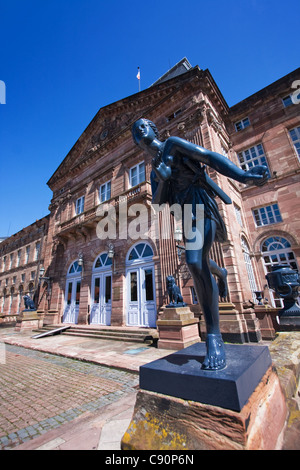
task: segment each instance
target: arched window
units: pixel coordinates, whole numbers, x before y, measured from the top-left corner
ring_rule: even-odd
[[[80,265],[79,264],[77,260],[73,263],[72,264],[69,269],[68,274],[74,274],[81,273],[82,269],[82,266]]]
[[[250,255],[250,249],[248,244],[245,238],[243,237],[242,236],[241,241],[241,242],[243,250],[245,264],[248,276],[248,278],[253,299],[256,300],[256,295],[255,297],[254,291],[257,291],[257,287],[254,272]]]
[[[298,268],[296,259],[294,253],[291,249],[291,245],[289,241],[282,237],[277,236],[267,238],[262,244],[261,250],[265,267],[267,272],[271,272],[271,266],[279,264],[290,264],[291,268],[297,270]]]
[[[112,266],[112,260],[113,259],[109,258],[108,253],[102,253],[102,254],[98,256],[94,264],[94,269],[100,269]]]
[[[133,246],[128,255],[127,260],[128,263],[137,262],[143,262],[153,257],[153,251],[150,245],[149,245],[145,243],[139,243],[134,246]]]

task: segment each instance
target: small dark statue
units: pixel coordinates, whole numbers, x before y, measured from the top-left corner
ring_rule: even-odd
[[[219,290],[221,296],[226,296],[226,270],[220,268],[209,257],[209,252],[214,241],[224,242],[227,238],[226,227],[219,213],[217,204],[214,198],[218,196],[227,204],[231,203],[230,198],[210,179],[205,171],[205,165],[209,166],[220,173],[241,183],[263,185],[267,179],[267,168],[263,166],[256,166],[247,171],[242,170],[222,155],[208,150],[178,137],[172,136],[163,142],[159,140],[159,136],[155,124],[146,119],[140,119],[133,124],[132,133],[135,143],[152,155],[152,171],[151,175],[152,197],[152,203],[157,204],[169,203],[169,205],[178,204],[183,208],[187,203],[191,207],[193,224],[197,229],[197,206],[204,207],[203,242],[199,249],[189,249],[189,243],[196,235],[188,236],[184,234],[186,261],[192,276],[197,297],[204,314],[207,332],[206,341],[207,353],[201,368],[211,370],[217,370],[226,367],[225,351],[219,325]],[[212,274],[217,275],[222,282],[218,286]]]
[[[23,297],[26,311],[27,310],[36,310],[36,309],[35,305],[33,301],[30,297],[29,295],[24,295]]]
[[[183,298],[180,291],[179,287],[176,285],[175,280],[173,276],[168,276],[166,279],[166,283],[168,295],[169,295],[170,303],[167,307],[182,307],[186,306],[185,302],[183,302]]]

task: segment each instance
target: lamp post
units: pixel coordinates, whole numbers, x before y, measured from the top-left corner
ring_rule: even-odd
[[[39,275],[39,283],[44,282],[47,284],[47,297],[49,298],[51,295],[51,287],[52,281],[50,277],[44,277],[45,269],[42,265],[40,268]]]

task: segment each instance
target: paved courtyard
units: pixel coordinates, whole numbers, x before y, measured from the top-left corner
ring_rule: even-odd
[[[93,364],[50,354],[44,352],[25,349],[14,345],[6,345],[5,363],[0,364],[0,450],[12,449],[26,442],[75,419],[87,412],[95,412],[117,401],[136,390],[138,383],[138,374]]]

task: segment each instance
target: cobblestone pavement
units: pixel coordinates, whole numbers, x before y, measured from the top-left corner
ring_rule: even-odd
[[[138,385],[138,375],[133,373],[80,361],[39,351],[35,351],[12,345],[6,345],[6,359],[4,364],[0,364],[0,450],[12,449],[51,430],[71,421],[87,412],[95,412],[100,409],[115,402],[135,390]]]

